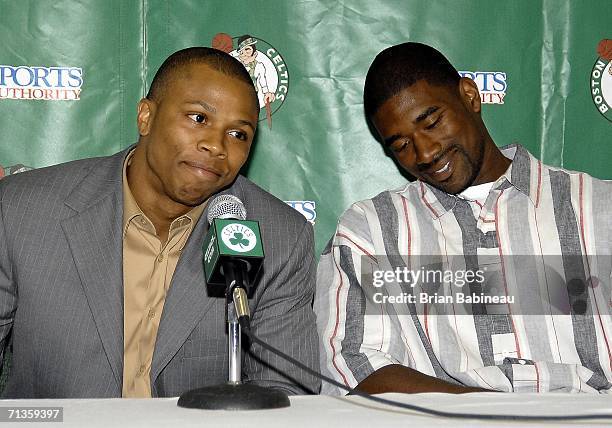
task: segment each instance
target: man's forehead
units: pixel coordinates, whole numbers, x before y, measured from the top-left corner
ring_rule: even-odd
[[[187,97],[194,99],[197,92],[206,91],[213,89],[218,91],[227,90],[234,92],[238,88],[238,92],[242,94],[241,98],[247,99],[253,104],[252,108],[259,112],[259,104],[254,90],[250,84],[244,81],[237,76],[225,73],[204,62],[196,62],[185,64],[178,67],[169,74],[161,98],[168,97],[173,98],[180,97],[182,98]]]
[[[441,103],[446,103],[457,98],[459,94],[447,85],[440,85],[432,84],[424,80],[419,80],[413,84],[402,88],[384,102],[376,113],[378,113],[382,110],[392,111],[393,110],[404,110],[412,108],[421,109],[428,108]]]

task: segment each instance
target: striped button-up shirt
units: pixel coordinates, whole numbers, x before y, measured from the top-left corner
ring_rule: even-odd
[[[400,364],[453,383],[501,391],[540,392],[553,391],[610,393],[612,385],[612,332],[610,286],[612,259],[612,182],[598,180],[586,174],[545,166],[519,145],[502,147],[503,154],[512,160],[510,167],[493,185],[484,200],[470,200],[445,193],[419,180],[398,189],[384,192],[371,199],[355,203],[341,217],[335,234],[323,253],[318,266],[315,308],[321,341],[321,371],[352,388],[382,366]],[[324,382],[322,393],[337,394],[342,391]],[[424,281],[425,273],[437,272],[441,274]]]

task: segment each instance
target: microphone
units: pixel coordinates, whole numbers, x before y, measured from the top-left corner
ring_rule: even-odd
[[[240,199],[232,195],[220,195],[211,200],[208,212],[209,229],[203,243],[203,260],[205,277],[207,285],[225,285],[223,290],[227,305],[226,309],[228,341],[228,383],[209,386],[190,390],[182,394],[176,404],[181,407],[207,409],[242,410],[279,408],[291,406],[286,392],[248,383],[242,383],[241,356],[241,325],[250,330],[250,314],[248,300],[248,293],[253,291],[256,278],[260,270],[264,256],[259,225],[257,221],[246,220],[246,210]]]
[[[244,288],[248,296],[252,295],[256,278],[259,273],[264,257],[264,253],[259,225],[257,221],[246,220],[246,210],[241,200],[234,195],[221,195],[216,197],[211,201],[208,213],[209,229],[203,244],[203,259],[206,282],[210,285],[225,286],[224,292],[230,298],[235,287]]]

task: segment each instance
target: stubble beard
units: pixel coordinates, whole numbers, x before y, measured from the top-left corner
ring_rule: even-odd
[[[447,149],[446,153],[452,150],[456,150],[464,159],[470,170],[470,176],[458,190],[450,190],[448,186],[443,183],[429,183],[448,194],[458,194],[462,192],[472,185],[478,176],[481,170],[484,158],[485,147],[485,143],[484,139],[481,139],[477,156],[477,159],[473,160],[462,145],[454,144]]]

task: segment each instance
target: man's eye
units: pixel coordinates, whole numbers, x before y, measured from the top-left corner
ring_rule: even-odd
[[[430,124],[425,127],[426,130],[430,130],[434,128],[439,124],[441,117],[442,116],[438,116],[434,122]]]
[[[235,131],[229,131],[229,135],[242,141],[246,141],[248,137],[246,133],[242,131],[233,130]]]
[[[407,140],[399,140],[392,144],[391,146],[391,150],[396,153],[398,153],[404,150],[409,146],[410,142]]]
[[[207,119],[206,115],[200,113],[198,114],[192,114],[188,115],[192,120],[198,123],[206,123]]]

